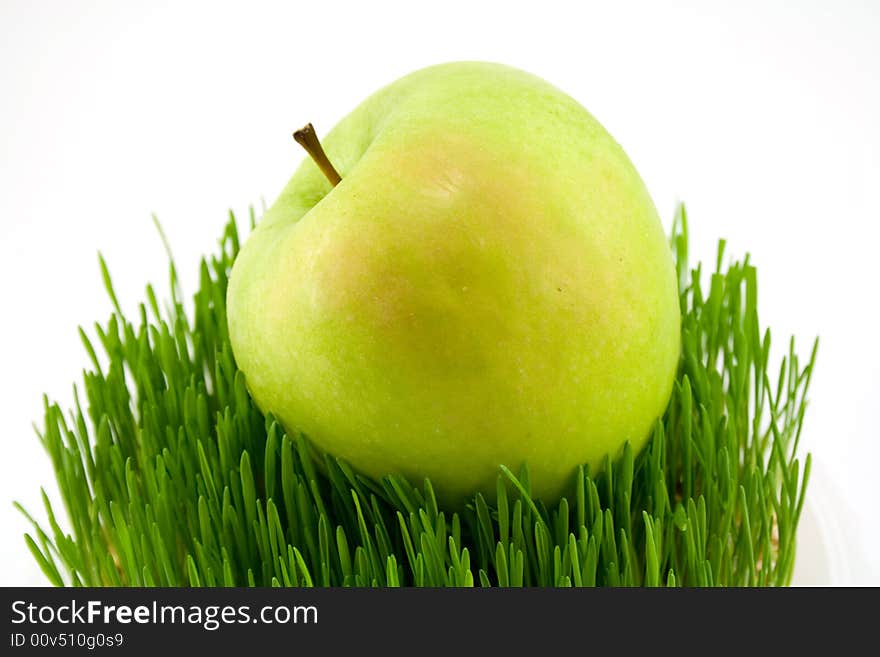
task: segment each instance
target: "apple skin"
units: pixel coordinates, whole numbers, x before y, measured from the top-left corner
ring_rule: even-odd
[[[375,479],[394,472],[417,482],[428,476],[441,499],[453,504],[480,490],[492,498],[500,463],[514,470],[527,463],[534,496],[549,501],[562,495],[579,463],[598,468],[607,453],[616,454],[626,440],[639,450],[668,402],[680,353],[680,312],[674,264],[656,209],[640,177],[620,146],[580,104],[548,83],[525,72],[497,64],[462,62],[421,69],[376,92],[345,118],[321,142],[343,179],[334,189],[311,160],[306,159],[248,239],[234,264],[228,291],[228,323],[234,355],[258,407],[279,419],[288,430],[300,430],[318,447]]]

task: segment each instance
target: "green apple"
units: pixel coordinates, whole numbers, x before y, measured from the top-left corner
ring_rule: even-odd
[[[428,476],[443,500],[454,501],[480,490],[491,495],[501,463],[515,470],[527,463],[533,494],[549,501],[562,493],[579,463],[596,467],[628,441],[639,450],[669,399],[680,350],[680,313],[673,259],[654,205],[640,177],[620,146],[580,104],[543,80],[513,68],[487,63],[451,63],[417,71],[376,92],[345,118],[322,140],[326,153],[305,160],[249,238],[234,264],[228,291],[228,323],[234,354],[256,403],[290,429],[304,432],[316,446],[375,478],[396,472],[418,482]]]

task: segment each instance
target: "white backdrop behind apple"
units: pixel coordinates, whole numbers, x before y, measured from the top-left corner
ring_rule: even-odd
[[[147,281],[166,283],[167,262],[149,215],[157,213],[171,241],[187,292],[193,292],[199,255],[213,251],[230,207],[243,217],[249,205],[272,201],[303,155],[289,133],[309,120],[323,133],[373,90],[414,69],[447,60],[476,59],[506,62],[543,76],[581,101],[623,145],[645,180],[668,227],[677,199],[689,204],[694,256],[713,262],[717,237],[727,237],[732,256],[750,252],[759,266],[760,312],[780,348],[793,333],[805,358],[815,334],[822,340],[804,438],[819,466],[816,513],[835,518],[834,548],[853,568],[814,576],[816,582],[877,583],[880,569],[874,548],[880,543],[874,494],[880,447],[875,411],[880,394],[876,261],[880,212],[880,4],[864,2],[794,3],[490,2],[247,3],[245,10],[214,3],[29,2],[4,0],[0,6],[0,283],[2,291],[0,406],[4,437],[0,493],[0,585],[45,583],[20,538],[28,526],[10,504],[16,498],[41,516],[39,485],[56,494],[51,469],[30,425],[40,419],[42,392],[69,406],[72,385],[87,362],[75,328],[107,317],[111,307],[101,288],[96,251],[104,252],[124,306],[133,311]]]

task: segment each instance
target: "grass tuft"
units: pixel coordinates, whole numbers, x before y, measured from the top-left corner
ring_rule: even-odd
[[[191,313],[185,311],[175,265],[170,262],[170,303],[162,310],[151,286],[135,319],[123,316],[104,260],[99,267],[115,310],[108,321],[81,335],[91,367],[69,415],[47,399],[40,439],[53,463],[70,529],[66,534],[56,520],[56,509],[44,493],[46,519],[40,523],[21,509],[34,527],[24,542],[52,585],[101,586],[777,586],[789,583],[795,558],[795,536],[810,470],[810,455],[801,463],[797,448],[816,351],[801,365],[792,340],[778,370],[770,368],[771,335],[758,322],[756,270],[747,257],[724,268],[724,241],[720,242],[714,270],[689,269],[687,212],[678,208],[671,239],[679,279],[683,351],[672,397],[646,448],[638,456],[627,446],[597,475],[579,467],[573,482],[574,495],[549,509],[530,497],[527,472],[499,471],[495,506],[477,494],[461,513],[439,509],[429,480],[418,486],[396,476],[373,482],[330,456],[319,465],[304,436],[288,432],[256,408],[235,365],[227,331],[225,301],[228,276],[241,242],[231,214],[216,255],[200,262],[200,282]]]

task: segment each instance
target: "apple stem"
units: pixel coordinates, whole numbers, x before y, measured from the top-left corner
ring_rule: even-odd
[[[328,180],[335,186],[341,181],[341,177],[332,164],[324,151],[311,123],[307,125],[293,133],[294,138],[306,151],[315,162]]]

